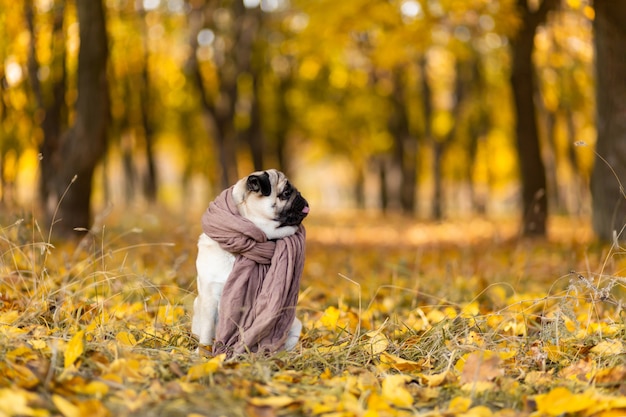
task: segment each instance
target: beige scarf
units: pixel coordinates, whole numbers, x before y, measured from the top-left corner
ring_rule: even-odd
[[[305,243],[305,229],[301,224],[296,234],[274,241],[268,240],[265,234],[250,221],[240,215],[230,187],[222,192],[209,206],[202,218],[203,231],[224,249],[236,256],[234,266],[225,284],[221,298],[214,350],[214,354],[225,353],[230,356],[247,352],[261,352],[274,353],[282,348],[294,319],[304,261]]]

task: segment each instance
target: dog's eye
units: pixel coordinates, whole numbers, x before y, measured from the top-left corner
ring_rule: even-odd
[[[285,200],[289,199],[292,194],[293,190],[290,188],[286,188],[279,196],[280,199]]]

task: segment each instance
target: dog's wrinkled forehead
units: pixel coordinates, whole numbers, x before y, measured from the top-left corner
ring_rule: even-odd
[[[291,184],[287,178],[282,172],[274,170],[271,170],[271,172],[268,171],[268,174],[272,175],[272,174],[276,176],[275,181],[275,190],[277,194],[279,194],[283,191],[288,188],[294,188]]]
[[[256,192],[266,197],[273,195],[280,194],[280,192],[286,188],[291,188],[291,185],[283,173],[274,169],[256,172],[249,175],[246,180],[246,188],[248,192]]]

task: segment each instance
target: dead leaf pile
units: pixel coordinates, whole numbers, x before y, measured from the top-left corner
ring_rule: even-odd
[[[308,250],[298,314],[304,325],[301,342],[294,352],[282,352],[270,357],[247,355],[233,360],[196,354],[197,345],[190,333],[190,312],[195,289],[194,243],[171,234],[177,245],[149,243],[151,233],[93,236],[90,244],[59,246],[34,241],[21,222],[0,230],[0,416],[66,417],[135,416],[381,416],[626,416],[626,360],[622,278],[626,264],[619,251],[576,240],[572,235],[561,235],[549,243],[504,240],[496,225],[473,233],[471,225],[428,225],[429,240],[418,233],[421,225],[387,219],[387,235],[399,237],[405,229],[412,232],[406,242],[372,240],[370,224],[349,220],[336,227],[311,218]]]

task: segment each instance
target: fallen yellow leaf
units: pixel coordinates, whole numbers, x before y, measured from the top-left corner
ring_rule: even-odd
[[[357,378],[357,387],[359,391],[364,392],[372,392],[378,389],[380,385],[379,384],[378,379],[374,373],[368,372],[364,372],[359,374]]]
[[[461,385],[461,388],[463,391],[475,393],[481,393],[492,390],[497,389],[495,382],[489,381],[477,381],[475,382],[471,382]]]
[[[86,417],[109,417],[110,413],[108,409],[99,401],[95,399],[88,399],[83,401],[78,404],[79,411],[81,416]]]
[[[532,371],[527,373],[523,381],[528,385],[547,386],[552,384],[554,376],[553,370],[548,371]]]
[[[322,395],[316,397],[311,403],[306,405],[309,415],[330,415],[340,407],[338,398],[333,395],[322,394]]]
[[[15,338],[16,336],[23,335],[29,332],[28,331],[28,330],[10,325],[4,325],[0,323],[0,335],[2,335],[8,338]]]
[[[339,318],[340,314],[340,310],[333,306],[330,306],[325,310],[323,315],[320,320],[322,324],[326,327],[330,329],[334,329],[337,325]]]
[[[20,317],[20,313],[16,310],[11,310],[4,312],[0,313],[0,324],[7,325],[9,326],[16,322]]]
[[[491,417],[493,414],[491,410],[488,407],[484,406],[477,406],[470,409],[465,412],[458,415],[458,417]]]
[[[78,385],[72,388],[74,392],[82,394],[87,395],[93,396],[97,398],[101,398],[109,392],[109,387],[106,383],[99,381],[93,381],[82,385]]]
[[[83,416],[80,410],[80,408],[61,396],[56,394],[52,396],[52,401],[56,407],[64,417],[81,417]]]
[[[33,388],[39,384],[39,380],[32,370],[25,366],[14,363],[10,363],[5,369],[4,366],[0,366],[0,372],[3,372],[6,377],[14,384],[22,388]]]
[[[271,397],[255,397],[248,400],[248,403],[254,406],[261,407],[283,408],[297,401],[297,400],[287,396],[275,396]]]
[[[424,374],[420,374],[419,377],[420,383],[429,387],[437,387],[447,383],[450,383],[456,381],[456,376],[449,371],[443,371],[442,373],[429,375]]]
[[[133,334],[128,332],[122,331],[123,332],[119,332],[116,336],[116,340],[122,344],[122,345],[129,346],[131,347],[136,345],[137,341]]]
[[[563,378],[570,379],[576,381],[580,381],[584,382],[589,381],[594,377],[595,369],[596,365],[594,361],[587,359],[582,359],[565,367],[559,371],[558,375]]]
[[[108,373],[100,375],[100,378],[105,381],[109,381],[117,384],[121,384],[125,381],[124,380],[121,375],[120,375],[116,373]]]
[[[613,384],[621,382],[626,380],[626,366],[621,365],[615,367],[598,370],[593,379],[595,382],[601,384]]]
[[[212,374],[220,368],[226,356],[225,354],[221,354],[216,356],[205,362],[192,366],[189,370],[187,374],[187,381],[194,381]]]
[[[467,304],[461,309],[460,316],[468,318],[476,316],[480,313],[480,309],[479,304],[476,300],[472,302]]]
[[[336,345],[322,346],[316,347],[316,348],[319,353],[330,353],[334,352],[341,351],[347,346],[348,346],[348,342],[343,342],[343,343]]]
[[[26,346],[21,346],[6,353],[5,359],[12,362],[21,361],[36,360],[38,357],[37,353],[30,348]]]
[[[372,331],[364,334],[363,336],[366,340],[365,342],[364,349],[367,353],[373,355],[377,355],[383,353],[387,349],[389,345],[389,341],[385,335],[380,331]]]
[[[599,413],[606,413],[610,411],[617,410],[622,412],[621,417],[625,416],[624,409],[626,409],[626,397],[599,396],[597,399],[596,404],[585,411],[585,415],[593,415],[594,417]]]
[[[604,357],[608,356],[612,356],[620,354],[624,352],[624,347],[622,342],[618,340],[612,340],[608,339],[601,342],[592,348],[591,352],[597,356]]]
[[[502,367],[502,359],[495,352],[489,351],[477,351],[469,354],[465,357],[465,361],[459,361],[457,365],[460,367],[456,369],[461,370],[460,383],[465,384],[475,382],[491,381],[505,373]]]
[[[410,407],[413,403],[413,398],[409,391],[406,389],[406,385],[412,378],[406,375],[387,375],[382,382],[382,398],[389,403],[395,406],[402,407]]]
[[[543,350],[547,354],[547,358],[551,361],[556,363],[560,363],[567,359],[567,357],[562,350],[560,346],[548,343],[546,343]]]
[[[470,408],[472,401],[469,397],[454,397],[450,402],[448,407],[448,411],[452,413],[459,413],[467,411]]]
[[[538,395],[534,398],[537,404],[537,410],[551,416],[557,416],[569,413],[575,413],[587,409],[596,403],[596,400],[587,392],[576,394],[571,392],[566,388],[562,387],[558,387],[545,394]]]
[[[357,396],[352,393],[348,391],[344,391],[339,398],[341,406],[342,412],[347,416],[357,416],[363,413],[363,404]]]
[[[397,370],[402,372],[419,371],[423,369],[423,363],[407,360],[389,353],[383,352],[380,356],[381,363],[389,366]]]
[[[426,317],[427,317],[429,323],[438,323],[442,321],[447,318],[449,318],[448,315],[440,310],[434,309],[427,313]]]
[[[29,392],[25,390],[12,388],[2,388],[0,391],[0,416],[14,416],[19,415],[28,416],[32,416],[36,415],[36,411],[27,404],[32,401],[37,399],[37,394]]]
[[[594,417],[622,417],[626,416],[626,409],[616,409],[614,410],[609,410],[600,412],[596,414],[593,414]]]
[[[47,348],[47,345],[45,341],[40,339],[33,339],[28,342],[32,347],[34,349],[38,350],[42,350]]]
[[[81,330],[74,335],[70,340],[67,345],[64,356],[64,366],[66,369],[73,365],[79,357],[83,354],[84,350],[84,330]]]

